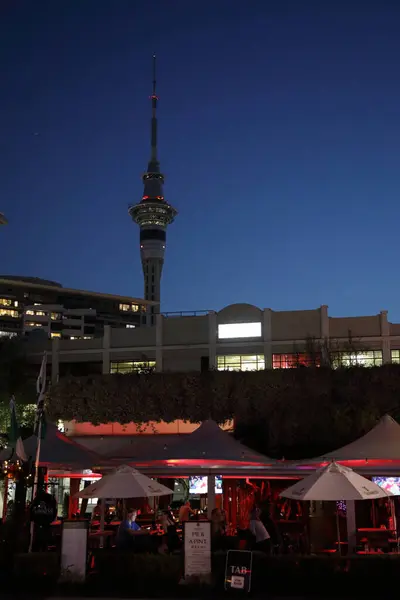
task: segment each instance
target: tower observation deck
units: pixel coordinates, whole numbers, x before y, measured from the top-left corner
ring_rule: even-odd
[[[156,94],[156,58],[153,54],[153,86],[151,98],[152,107],[151,130],[151,154],[147,169],[143,176],[144,192],[140,202],[129,207],[129,213],[133,220],[140,228],[140,247],[141,259],[144,277],[144,299],[160,303],[160,285],[166,245],[166,232],[168,225],[172,223],[177,213],[176,209],[165,200],[163,191],[164,177],[160,170],[157,148],[157,106],[158,98]],[[157,312],[157,307],[152,307],[152,312]]]

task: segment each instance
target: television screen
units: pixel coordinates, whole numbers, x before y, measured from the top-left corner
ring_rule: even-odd
[[[400,477],[373,477],[372,480],[375,483],[380,487],[386,491],[394,495],[400,495]]]
[[[189,479],[189,493],[193,495],[199,495],[208,493],[208,481],[207,476],[190,476]],[[215,494],[222,494],[222,476],[215,476]]]

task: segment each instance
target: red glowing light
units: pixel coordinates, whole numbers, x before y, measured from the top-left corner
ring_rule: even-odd
[[[272,463],[262,463],[257,461],[247,460],[242,461],[222,459],[213,459],[199,458],[197,459],[177,459],[155,460],[151,460],[151,465],[158,466],[168,466],[191,467],[200,467],[215,466],[216,462],[220,467],[238,466],[242,467],[247,466],[261,467],[268,466]]]
[[[146,200],[150,197],[148,196],[144,196],[143,195],[142,200]]]

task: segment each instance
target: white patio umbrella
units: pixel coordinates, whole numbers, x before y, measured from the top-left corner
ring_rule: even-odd
[[[86,498],[97,498],[101,499],[100,531],[104,531],[105,509],[105,499],[110,498],[135,498],[160,496],[173,494],[172,490],[142,474],[138,471],[128,466],[121,466],[112,473],[103,477],[75,495],[75,497]],[[100,546],[103,547],[104,539],[100,537]]]
[[[280,496],[298,500],[328,501],[353,500],[360,500],[380,498],[392,495],[371,481],[358,474],[351,469],[334,462],[328,465],[318,470],[281,493]]]
[[[131,498],[150,497],[168,495],[173,494],[172,490],[142,474],[138,471],[128,466],[121,466],[113,473],[104,476],[99,480],[93,483],[77,494],[75,497],[86,498],[98,498],[102,499],[109,498]]]
[[[351,469],[333,462],[328,465],[320,469],[282,492],[279,496],[292,499],[307,501],[340,501],[369,500],[391,496],[391,494],[387,492],[376,484],[358,474]],[[336,510],[336,522],[339,546],[340,551],[340,534],[338,513]]]

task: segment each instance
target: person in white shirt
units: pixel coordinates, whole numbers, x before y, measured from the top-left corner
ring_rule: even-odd
[[[250,521],[249,528],[255,539],[255,550],[271,553],[271,546],[270,535],[260,519],[260,508],[254,507],[250,514]]]
[[[164,533],[168,533],[168,528],[171,527],[175,527],[175,522],[174,518],[170,509],[168,508],[162,512],[161,519],[161,523]]]

